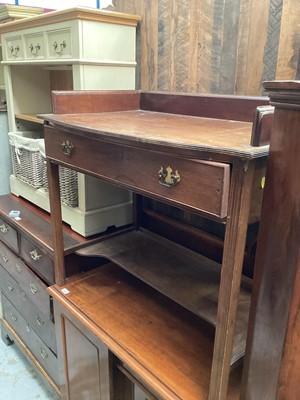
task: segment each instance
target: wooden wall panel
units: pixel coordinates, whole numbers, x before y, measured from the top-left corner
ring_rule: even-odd
[[[300,0],[130,0],[114,0],[115,11],[141,15],[142,20],[138,29],[138,87],[148,90],[256,95],[263,94],[262,84],[263,80],[284,79],[295,79],[300,73],[299,59],[300,39],[300,26],[299,22],[300,8]]]
[[[296,74],[297,79],[300,79],[299,71],[300,65],[299,59],[300,49],[300,0],[284,0],[283,5],[281,22],[280,39],[277,66],[276,79],[294,79]],[[298,77],[297,75],[298,70]]]

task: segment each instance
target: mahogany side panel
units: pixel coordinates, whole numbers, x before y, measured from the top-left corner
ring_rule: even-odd
[[[253,124],[251,141],[251,145],[255,146],[259,146],[269,144],[271,136],[273,120],[274,110],[273,106],[267,105],[269,106],[259,106],[256,110],[254,116]]]
[[[241,121],[248,122],[252,122],[256,108],[260,106],[269,104],[267,97],[253,97],[222,95],[194,95],[175,93],[177,94],[158,92],[141,92],[141,109],[152,111],[163,112],[167,113],[188,115],[202,117]]]
[[[288,315],[294,312],[291,308],[291,297],[294,285],[295,274],[299,267],[300,229],[300,217],[299,213],[300,195],[300,182],[299,178],[300,160],[299,156],[300,152],[299,128],[300,124],[300,83],[279,83],[266,84],[271,96],[271,104],[275,105],[274,122],[267,168],[266,180],[256,257],[254,282],[251,311],[245,362],[243,395],[242,399],[251,400],[255,399],[274,400],[278,389],[278,381],[281,365],[283,352],[288,345],[286,338]],[[288,399],[294,399],[299,398],[293,393]],[[281,370],[282,374],[288,372]]]
[[[77,90],[72,91],[52,91],[52,106],[54,114],[66,114],[89,113],[115,111],[122,111],[139,109],[140,105],[140,92],[135,90],[121,91],[115,91]]]

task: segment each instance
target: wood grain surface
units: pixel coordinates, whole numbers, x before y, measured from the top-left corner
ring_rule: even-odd
[[[140,15],[142,19],[138,28],[138,75],[142,78],[139,80],[142,89],[187,92],[258,95],[263,93],[262,81],[272,79],[295,79],[299,65],[300,29],[298,22],[300,4],[298,0],[215,0],[211,1],[207,0],[142,0],[138,1],[114,0],[116,11]]]

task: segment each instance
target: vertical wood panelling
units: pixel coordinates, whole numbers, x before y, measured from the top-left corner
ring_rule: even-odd
[[[238,39],[237,46],[236,65],[235,88],[234,93],[241,95],[245,94],[246,80],[247,69],[248,55],[248,51],[250,31],[250,23],[251,9],[252,3],[248,0],[240,0],[240,14],[239,18]]]
[[[190,90],[202,93],[210,93],[210,82],[211,80],[209,72],[211,68],[211,58],[212,38],[213,16],[213,4],[211,0],[195,0],[198,6],[197,13],[192,16],[192,18],[195,18],[193,22],[194,26],[198,26],[198,44],[197,67],[197,81],[195,86]]]
[[[284,0],[283,5],[281,23],[280,38],[277,65],[276,79],[282,80],[287,79],[295,79],[296,77],[297,69],[299,61],[300,45],[300,0]]]
[[[252,4],[250,20],[250,26],[248,50],[247,67],[246,80],[245,93],[252,95],[258,95],[261,91],[261,86],[263,71],[263,64],[264,50],[266,42],[269,13],[270,0],[252,0]]]
[[[279,39],[280,31],[280,27],[282,11],[282,6],[283,0],[270,0],[269,19],[266,44],[264,51],[264,68],[262,80],[267,81],[274,80],[276,76],[276,71],[278,52]]]
[[[114,0],[115,11],[141,15],[142,20],[138,29],[139,45],[138,49],[140,80],[140,87],[145,90],[152,90],[230,94],[258,95],[262,93],[262,81],[273,79],[295,79],[299,67],[300,27],[299,21],[300,0],[148,0]]]

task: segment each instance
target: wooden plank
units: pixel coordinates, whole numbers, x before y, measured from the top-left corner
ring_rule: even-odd
[[[41,118],[36,117],[35,115],[29,114],[17,114],[16,113],[15,118],[20,120],[32,122],[43,125],[44,124],[44,120]]]
[[[209,93],[210,91],[211,77],[209,71],[211,70],[211,66],[212,32],[213,23],[212,19],[213,13],[213,2],[210,0],[195,0],[197,5],[197,14],[193,8],[192,12],[193,14],[191,17],[191,29],[193,29],[193,26],[198,26],[198,41],[197,46],[198,50],[197,63],[197,79],[196,86],[191,90],[201,93]],[[191,62],[194,62],[194,59],[191,59]]]
[[[213,25],[212,38],[211,59],[212,57],[210,76],[211,80],[211,84],[210,89],[211,93],[219,93],[220,88],[219,87],[220,81],[219,83],[221,64],[221,57],[223,41],[223,34],[224,14],[225,0],[214,0]]]
[[[283,0],[270,0],[269,21],[267,31],[267,38],[265,47],[264,52],[264,62],[263,60],[264,67],[262,81],[269,81],[274,80],[276,76],[276,72],[278,52],[278,48],[280,36],[280,30],[282,11],[282,6]]]
[[[278,55],[276,77],[277,80],[283,80],[294,79],[296,78],[297,68],[299,60],[300,36],[299,16],[300,14],[300,4],[299,0],[284,0],[283,4],[282,13],[280,36]]]
[[[140,10],[137,9],[137,12],[141,11],[142,19],[140,32],[141,46],[141,88],[145,90],[156,90],[158,82],[158,25],[158,1],[145,0],[143,1],[137,0],[140,5]]]
[[[263,65],[264,49],[267,37],[267,28],[268,24],[270,0],[252,0],[252,4],[250,20],[250,33],[248,46],[247,69],[246,76],[245,95],[256,95],[261,92],[261,88],[263,72]]]
[[[89,113],[94,112],[115,110],[116,111],[136,109],[139,109],[140,103],[140,92],[135,90],[121,91],[116,90],[114,91],[95,91],[91,90],[79,91],[74,90],[72,91],[52,91],[52,106],[54,114],[73,114],[85,112]],[[125,94],[125,96],[120,96],[120,94]]]
[[[219,0],[215,2],[213,37],[213,44],[215,44],[212,49],[212,67],[213,73],[212,77],[213,81],[211,86],[212,92],[225,94],[234,93],[234,86],[236,66],[236,59],[238,36],[238,28],[239,16],[240,0],[233,0],[225,2],[223,0]]]
[[[248,61],[248,49],[250,37],[250,24],[251,10],[252,2],[248,0],[240,0],[240,14],[239,18],[238,39],[237,46],[236,65],[235,88],[234,92],[238,95],[246,92],[245,88],[246,84],[247,65]]]
[[[158,27],[158,90],[168,91],[172,90],[175,86],[174,81],[175,81],[174,70],[174,45],[171,39],[172,31],[170,16],[173,12],[173,0],[163,0],[159,2],[158,9],[159,16]]]
[[[225,95],[221,96],[215,95],[196,95],[184,94],[160,93],[156,92],[146,93],[141,92],[141,109],[176,114],[192,115],[194,116],[210,118],[216,118],[240,121],[253,122],[257,106],[269,105],[268,97],[257,97],[235,96]]]

